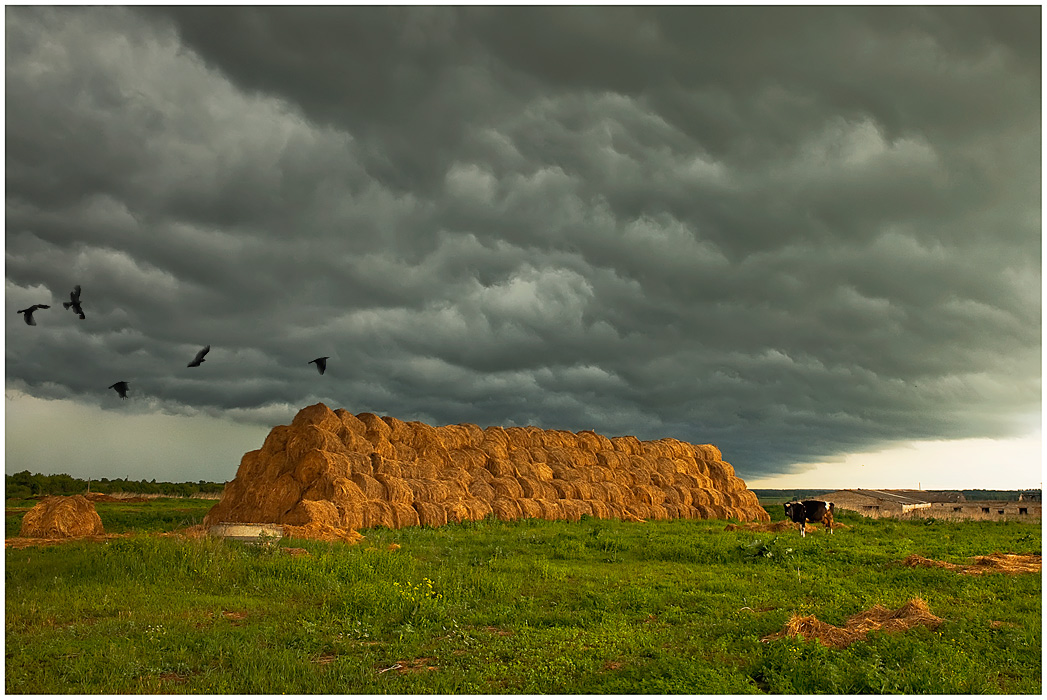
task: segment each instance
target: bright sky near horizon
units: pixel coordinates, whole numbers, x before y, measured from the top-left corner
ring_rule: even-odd
[[[1039,484],[1042,356],[1041,6],[300,7],[298,6],[9,6],[5,8],[5,469],[169,480],[231,479],[243,452],[259,447],[268,430],[315,402],[433,424],[524,425],[716,444],[750,486],[1028,488]],[[61,307],[81,284],[84,319]],[[204,345],[212,346],[203,366],[185,366]],[[17,311],[46,303],[29,326]],[[330,355],[324,376],[307,362]],[[107,387],[128,381],[126,401]]]

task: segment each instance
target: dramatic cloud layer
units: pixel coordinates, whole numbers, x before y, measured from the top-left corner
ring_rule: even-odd
[[[787,471],[792,465],[908,439],[1007,436],[1039,421],[1041,344],[1040,7],[1009,8],[709,8],[187,7],[160,9],[7,7],[6,11],[6,383],[11,413],[21,396],[68,401],[100,413],[178,414],[272,426],[311,402],[435,423],[516,424],[714,442],[746,477]],[[60,307],[80,283],[86,320]],[[27,327],[14,312],[35,302],[51,304]],[[132,385],[127,402],[105,388],[121,378]],[[213,348],[201,368],[184,366],[207,343]],[[332,356],[324,376],[306,362],[322,354]]]

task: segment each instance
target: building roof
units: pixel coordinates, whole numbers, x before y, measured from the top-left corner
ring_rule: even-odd
[[[941,490],[931,491],[926,491],[906,489],[892,489],[888,492],[900,495],[907,496],[925,501],[936,503],[961,503],[966,501],[964,494],[958,491]]]
[[[819,498],[830,500],[837,494],[859,495],[858,496],[895,503],[901,505],[908,505],[929,503],[926,499],[903,495],[896,492],[878,490],[862,489],[843,489],[819,496]]]

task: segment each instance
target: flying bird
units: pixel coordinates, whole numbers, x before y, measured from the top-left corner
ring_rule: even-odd
[[[27,325],[36,326],[36,322],[33,317],[34,310],[43,309],[47,309],[51,306],[42,304],[35,304],[25,309],[16,312],[24,315],[24,319]]]
[[[210,345],[209,344],[197,353],[193,360],[186,366],[191,367],[196,367],[201,365],[205,361],[204,356],[208,353],[210,349]]]
[[[311,364],[315,363],[319,374],[323,375],[325,371],[326,367],[326,360],[330,358],[328,356],[316,358],[308,363]]]
[[[74,289],[70,294],[70,302],[63,302],[63,307],[67,309],[71,309],[78,315],[81,320],[85,319],[85,315],[81,307],[80,301],[81,285],[76,285]]]
[[[107,388],[113,389],[117,392],[122,399],[127,399],[128,382],[124,381],[118,381],[112,385]]]

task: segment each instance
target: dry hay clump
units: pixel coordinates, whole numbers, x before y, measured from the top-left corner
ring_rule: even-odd
[[[865,638],[870,631],[879,630],[888,633],[896,633],[905,631],[917,626],[925,626],[934,630],[944,621],[931,613],[926,603],[921,598],[913,598],[896,610],[891,610],[879,605],[850,617],[842,628],[823,622],[812,616],[792,616],[781,631],[763,637],[760,641],[767,642],[799,635],[808,640],[817,640],[829,648],[841,649]]]
[[[641,441],[633,436],[609,439],[594,432],[491,427],[463,424],[438,427],[367,413],[354,414],[317,403],[300,411],[289,425],[274,426],[260,448],[244,454],[235,478],[203,521],[206,527],[223,522],[265,522],[348,533],[369,527],[435,526],[493,516],[504,520],[532,518],[579,520],[582,515],[637,521],[682,518],[714,518],[769,522],[768,514],[714,445],[694,445],[673,439]]]
[[[972,575],[979,575],[989,573],[1005,573],[1009,574],[1034,573],[1040,573],[1042,566],[1042,555],[1026,555],[998,553],[988,555],[973,557],[973,563],[966,566],[925,558],[919,555],[912,554],[902,561],[902,565],[912,568],[924,567],[931,568],[943,568],[960,573]]]
[[[80,494],[72,496],[53,496],[45,498],[27,512],[22,521],[19,537],[30,538],[68,538],[101,535],[105,534],[102,522],[92,502]]]

